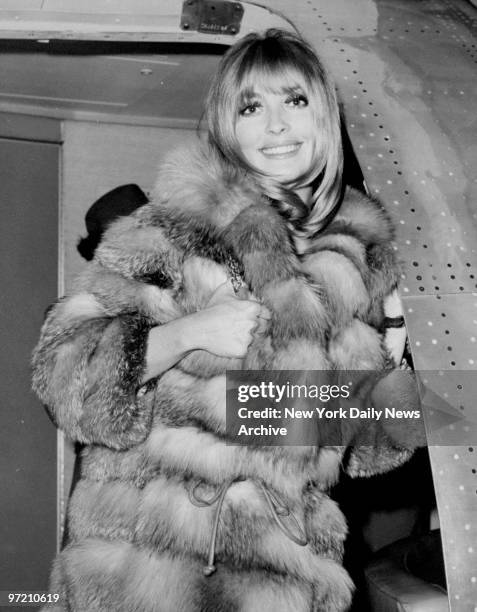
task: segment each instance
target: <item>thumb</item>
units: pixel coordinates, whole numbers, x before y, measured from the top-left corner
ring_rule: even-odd
[[[257,301],[256,298],[252,296],[250,292],[246,286],[242,285],[238,290],[236,294],[237,299],[246,300]]]
[[[219,303],[229,298],[236,298],[234,291],[231,281],[227,280],[216,288],[211,297],[208,303],[209,306],[214,304]]]

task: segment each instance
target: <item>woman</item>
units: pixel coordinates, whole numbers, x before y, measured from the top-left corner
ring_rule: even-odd
[[[340,563],[347,528],[341,512],[325,493],[336,480],[342,463],[352,475],[367,475],[393,468],[409,456],[399,432],[372,430],[373,447],[345,448],[229,446],[225,424],[225,369],[382,369],[393,364],[383,339],[384,299],[394,291],[398,276],[390,243],[393,233],[388,217],[378,204],[352,190],[342,193],[339,113],[333,87],[312,49],[296,34],[273,30],[244,37],[224,56],[207,99],[208,143],[173,153],[161,166],[152,202],[110,227],[73,295],[62,299],[50,313],[34,356],[34,387],[58,425],[72,438],[87,445],[82,458],[82,477],[71,499],[69,510],[70,544],[57,556],[50,589],[61,594],[62,610],[101,611],[342,611],[351,605],[352,583]],[[371,392],[376,402],[389,390],[388,380]]]

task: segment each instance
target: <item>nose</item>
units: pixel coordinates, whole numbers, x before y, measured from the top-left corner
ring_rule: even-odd
[[[268,117],[267,130],[269,133],[278,135],[284,133],[289,129],[289,125],[285,113],[287,111],[280,106],[270,108]]]

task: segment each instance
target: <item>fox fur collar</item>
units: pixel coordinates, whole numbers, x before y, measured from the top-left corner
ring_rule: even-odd
[[[383,298],[397,286],[399,270],[392,245],[394,234],[389,216],[378,202],[351,188],[347,189],[337,213],[327,227],[306,243],[302,254],[297,254],[288,223],[271,203],[264,198],[257,185],[246,172],[225,165],[205,144],[174,151],[162,162],[151,203],[113,225],[98,248],[95,267],[85,277],[86,287],[114,312],[131,312],[145,317],[150,324],[160,324],[205,307],[216,288],[231,276],[229,261],[235,262],[245,283],[252,293],[267,306],[272,315],[270,326],[256,335],[244,360],[227,359],[199,350],[188,355],[177,365],[180,370],[193,376],[208,377],[221,374],[227,369],[270,370],[363,370],[380,371],[393,367],[383,341]],[[378,463],[370,444],[356,449],[348,466],[349,472],[363,475],[389,469],[402,461],[405,451],[397,459],[395,449],[388,454],[383,444]],[[220,418],[212,425],[221,435],[225,433],[225,422]],[[112,273],[113,291],[108,286],[106,270]],[[299,441],[302,431],[298,426],[294,434]]]

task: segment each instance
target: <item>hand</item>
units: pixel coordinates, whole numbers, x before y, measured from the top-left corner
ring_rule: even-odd
[[[240,358],[244,357],[253,338],[254,332],[265,325],[270,316],[269,311],[251,296],[247,290],[242,290],[241,295],[244,299],[238,298],[234,293],[231,283],[227,282],[219,286],[211,297],[205,309],[189,316],[189,327],[188,332],[191,336],[191,343],[197,348],[201,348],[217,355],[234,358]]]
[[[387,348],[397,367],[399,367],[403,356],[407,336],[406,327],[400,328],[389,328],[385,330],[384,340]],[[392,318],[404,315],[402,303],[396,289],[392,293],[385,297],[384,302],[384,311],[386,316]]]

